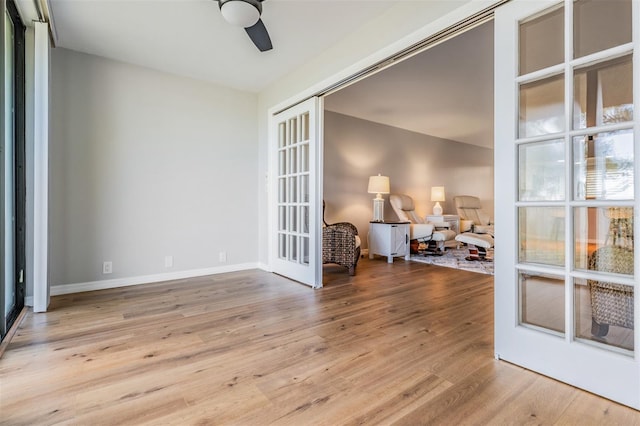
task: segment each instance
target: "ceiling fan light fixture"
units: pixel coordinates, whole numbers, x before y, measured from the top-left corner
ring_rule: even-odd
[[[223,3],[222,3],[220,7],[222,15],[227,22],[233,25],[245,28],[251,27],[257,23],[260,18],[260,10],[252,3],[242,0],[229,0]]]

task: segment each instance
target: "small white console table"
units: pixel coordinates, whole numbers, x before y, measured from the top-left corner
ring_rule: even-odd
[[[369,258],[373,259],[374,255],[386,256],[388,263],[393,263],[393,257],[404,257],[406,261],[410,259],[410,249],[409,244],[410,226],[410,222],[370,222],[370,226],[368,236],[368,242]]]

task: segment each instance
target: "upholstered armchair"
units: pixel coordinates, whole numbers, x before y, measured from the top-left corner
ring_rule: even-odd
[[[468,245],[470,254],[466,260],[490,260],[487,256],[487,250],[494,246],[494,226],[489,215],[482,208],[479,198],[474,196],[463,195],[454,197],[454,202],[458,216],[460,217],[460,233],[455,238],[456,241]]]
[[[446,241],[452,240],[455,236],[455,232],[449,229],[449,224],[445,222],[443,223],[431,223],[427,222],[416,213],[413,199],[409,196],[404,194],[391,194],[389,199],[392,207],[397,216],[400,221],[410,222],[410,240],[422,242],[435,242],[437,248],[440,252],[444,252],[444,245]]]
[[[460,217],[460,232],[466,232],[470,231],[479,234],[487,234],[494,235],[494,227],[490,217],[482,208],[479,198],[474,196],[463,195],[454,197],[454,202],[458,216]]]
[[[634,329],[634,290],[632,286],[593,280],[588,280],[592,311],[592,335],[599,337],[607,336],[610,325]],[[633,249],[614,245],[601,247],[593,252],[589,258],[588,269],[601,272],[625,274],[633,276],[634,271],[634,262]]]
[[[353,224],[346,222],[341,222],[328,225],[324,218],[325,204],[323,200],[323,216],[322,243],[322,260],[323,264],[334,263],[347,268],[351,276],[355,275],[355,270],[360,257],[361,247],[361,241],[358,235],[358,230]]]

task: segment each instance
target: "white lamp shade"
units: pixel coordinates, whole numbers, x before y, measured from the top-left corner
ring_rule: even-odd
[[[431,201],[436,202],[445,201],[445,193],[444,186],[437,186],[431,188]]]
[[[229,0],[221,6],[221,14],[227,22],[233,25],[246,28],[250,27],[257,23],[260,17],[260,11],[253,5],[244,1],[238,0]]]
[[[390,184],[388,176],[381,176],[380,174],[376,176],[372,176],[369,178],[368,189],[368,193],[382,194],[386,194],[390,193]]]

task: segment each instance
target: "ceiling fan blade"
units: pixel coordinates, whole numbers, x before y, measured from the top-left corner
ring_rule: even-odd
[[[253,26],[245,28],[247,33],[253,42],[260,51],[263,52],[270,50],[273,48],[269,35],[265,26],[260,18]]]

